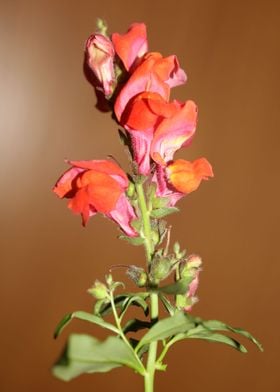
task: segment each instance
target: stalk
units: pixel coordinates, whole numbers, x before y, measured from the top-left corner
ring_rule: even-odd
[[[144,243],[148,268],[151,262],[154,251],[154,244],[152,238],[152,233],[150,221],[149,210],[148,211],[143,185],[143,183],[136,183],[135,186],[138,197],[139,206],[141,213],[143,225]],[[154,376],[156,368],[157,346],[157,342],[152,342],[149,347],[147,361],[146,371],[144,376],[144,380],[145,392],[154,392]],[[154,292],[150,292],[150,307],[151,321],[156,322],[158,318],[158,294]]]

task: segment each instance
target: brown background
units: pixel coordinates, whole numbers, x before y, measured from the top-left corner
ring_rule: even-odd
[[[132,21],[144,21],[148,26],[150,49],[161,51],[166,55],[176,53],[189,77],[188,84],[175,90],[176,97],[183,100],[192,97],[199,105],[199,128],[192,146],[176,155],[191,159],[205,155],[214,166],[215,179],[203,184],[200,189],[180,202],[182,213],[169,219],[173,226],[173,239],[178,239],[189,251],[201,254],[205,263],[199,291],[200,300],[193,313],[206,318],[217,318],[248,329],[263,342],[266,351],[262,354],[252,345],[248,343],[249,353],[244,355],[222,346],[196,341],[186,342],[173,348],[168,357],[168,372],[157,378],[157,390],[221,391],[278,391],[280,387],[279,376],[279,168],[279,1],[169,1],[150,0],[134,1],[9,0],[1,2],[1,146],[1,328],[1,391],[86,391],[91,390],[142,391],[142,379],[127,369],[114,370],[108,375],[84,376],[68,384],[53,379],[48,370],[59,352],[69,331],[85,331],[87,327],[77,322],[57,341],[52,341],[52,330],[64,312],[79,309],[90,310],[91,300],[85,291],[97,276],[101,280],[112,263],[142,263],[143,251],[116,240],[117,231],[112,223],[100,217],[92,219],[86,230],[81,227],[79,217],[72,216],[63,201],[59,201],[51,192],[52,185],[65,167],[63,158],[82,159],[102,158],[111,153],[126,166],[126,158],[117,139],[116,128],[109,116],[94,110],[95,99],[91,88],[82,77],[82,57],[84,41],[93,30],[98,15],[108,21],[111,31],[124,32]]]

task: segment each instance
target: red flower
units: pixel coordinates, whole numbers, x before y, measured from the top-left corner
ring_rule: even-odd
[[[134,71],[128,81],[120,92],[116,100],[114,108],[117,119],[120,121],[122,114],[131,98],[143,92],[149,92],[158,93],[164,100],[168,101],[171,87],[182,84],[186,81],[186,76],[183,70],[179,66],[176,56],[170,56],[165,58],[164,59],[160,53],[152,52],[145,55],[142,61]]]
[[[128,180],[126,175],[120,167],[111,161],[103,160],[92,160],[90,161],[68,161],[73,166],[65,172],[57,182],[53,190],[60,198],[70,198],[68,206],[74,213],[81,214],[84,226],[88,221],[89,217],[99,212],[114,220],[128,236],[136,236],[137,234],[130,224],[132,220],[136,217],[133,209],[125,195],[125,191],[128,186]]]

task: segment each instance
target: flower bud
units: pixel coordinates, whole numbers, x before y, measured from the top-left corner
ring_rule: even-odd
[[[157,284],[161,281],[168,277],[170,273],[172,268],[172,264],[171,260],[167,257],[157,257],[152,261],[150,273],[150,280],[153,284]]]
[[[102,283],[97,280],[96,280],[93,286],[89,289],[88,288],[88,293],[90,294],[98,300],[106,299],[104,298],[108,297],[108,294],[107,287]]]
[[[95,81],[93,78],[88,78],[95,88],[100,91],[103,92],[106,97],[109,97],[113,94],[115,86],[115,76],[114,65],[115,51],[111,40],[107,37],[99,33],[91,34],[86,43],[85,54],[85,65],[91,70],[95,77]]]
[[[135,265],[131,265],[127,270],[126,273],[129,277],[129,278],[133,280],[133,281],[138,287],[142,287],[146,285],[147,281],[147,275],[144,269],[136,266]]]
[[[184,264],[180,266],[180,274],[181,278],[188,278],[192,279],[189,285],[185,295],[180,295],[176,297],[176,305],[178,308],[182,308],[186,311],[191,311],[192,307],[199,299],[195,296],[199,283],[199,274],[201,270],[201,266],[202,262],[201,258],[197,255],[189,255]]]
[[[193,255],[188,256],[186,260],[180,267],[180,274],[181,278],[187,278],[193,276],[194,278],[198,269],[199,271],[202,263],[200,256],[196,255],[193,254]]]

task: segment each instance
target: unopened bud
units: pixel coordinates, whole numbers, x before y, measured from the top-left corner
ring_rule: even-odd
[[[147,281],[147,275],[144,269],[133,265],[131,265],[127,270],[126,272],[130,279],[132,279],[135,284],[139,287],[142,287],[146,285]]]
[[[126,192],[128,197],[132,197],[134,195],[135,191],[135,185],[131,182],[130,181]]]
[[[153,260],[151,266],[150,275],[150,279],[152,283],[157,284],[164,279],[167,278],[171,271],[172,263],[170,259],[166,257],[158,257]]]
[[[98,300],[101,300],[106,298],[107,296],[108,298],[108,293],[106,285],[96,280],[93,286],[89,289],[88,288],[88,293],[90,294]]]
[[[180,266],[180,274],[181,278],[187,278],[192,276],[194,277],[200,268],[202,264],[202,260],[201,260],[200,256],[196,255],[192,255],[188,256],[184,263],[183,262]]]

